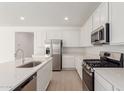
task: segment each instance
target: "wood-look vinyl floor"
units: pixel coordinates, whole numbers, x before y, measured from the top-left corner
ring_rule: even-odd
[[[61,71],[53,72],[53,76],[51,81],[47,89],[47,91],[81,91],[82,89],[82,81],[78,75],[78,74],[75,70],[71,71],[69,70],[65,70],[67,71]]]

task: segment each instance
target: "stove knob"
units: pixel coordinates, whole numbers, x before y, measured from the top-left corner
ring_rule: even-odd
[[[88,65],[86,66],[89,71],[90,69],[92,68]]]
[[[83,63],[83,66],[86,66],[86,63]]]
[[[91,68],[91,72],[94,72],[94,70],[95,69]]]

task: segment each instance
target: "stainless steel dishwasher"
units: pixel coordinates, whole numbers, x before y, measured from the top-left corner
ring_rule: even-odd
[[[38,84],[36,84],[37,78],[37,74],[36,73],[31,76],[20,85],[15,89],[13,90],[16,91],[36,91],[37,89],[36,85]]]

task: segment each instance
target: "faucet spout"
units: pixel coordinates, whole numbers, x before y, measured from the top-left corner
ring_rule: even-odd
[[[21,61],[23,65],[24,63],[24,53],[23,49],[17,49],[15,55],[15,59],[16,59],[19,52],[21,52],[22,56],[21,54]]]

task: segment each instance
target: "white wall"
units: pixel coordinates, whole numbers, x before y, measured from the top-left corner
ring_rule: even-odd
[[[13,32],[10,31],[0,30],[0,63],[14,60],[14,40],[15,36]]]
[[[99,54],[100,51],[105,51],[118,52],[124,53],[124,45],[105,45],[101,46],[95,46],[84,48],[82,49],[85,50],[85,53],[94,54]]]
[[[66,31],[71,30],[69,31],[77,29],[76,27],[25,27],[17,26],[19,27],[15,26],[17,27],[12,26],[14,27],[10,26],[12,27],[2,26],[4,27],[0,27],[0,45],[1,43],[0,48],[0,63],[3,62],[11,61],[14,60],[15,48],[15,32],[28,32],[43,31],[51,31],[55,30],[62,31]],[[80,52],[82,49],[78,48],[80,49],[76,48],[64,48],[64,54],[66,50],[67,51],[68,51],[69,54],[71,50],[71,52],[73,51],[77,52],[76,51]]]

